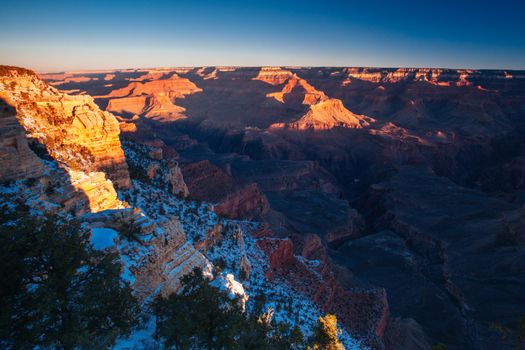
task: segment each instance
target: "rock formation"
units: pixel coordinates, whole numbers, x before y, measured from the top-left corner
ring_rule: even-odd
[[[255,219],[265,215],[269,210],[269,205],[268,201],[263,193],[261,193],[256,184],[252,183],[226,196],[219,204],[214,207],[215,212],[220,215],[231,218],[238,218]]]
[[[210,229],[206,232],[204,239],[203,239],[195,244],[196,249],[200,250],[201,251],[206,251],[215,246],[222,238],[223,229],[224,229],[223,225],[219,223],[215,225]]]
[[[260,80],[272,85],[284,85],[281,91],[267,94],[267,97],[272,98],[281,103],[293,103],[293,101],[301,101],[302,104],[310,106],[307,113],[297,120],[291,123],[277,123],[270,126],[272,128],[282,128],[286,127],[301,130],[311,129],[316,130],[327,130],[335,127],[354,128],[359,128],[369,125],[369,122],[374,120],[361,115],[354,114],[345,108],[341,100],[330,98],[323,92],[316,89],[305,80],[300,78],[295,73],[277,68],[262,68],[255,80]]]
[[[100,110],[91,97],[79,95],[75,96],[66,95],[43,82],[32,72],[16,68],[3,66],[0,70],[0,97],[16,108],[18,118],[29,136],[45,146],[51,157],[73,169],[87,172],[100,171],[107,173],[108,177],[118,186],[125,188],[130,186],[130,182],[124,155],[120,147],[118,123],[114,116],[109,113]]]
[[[188,189],[184,181],[183,176],[181,170],[176,162],[168,162],[168,172],[166,180],[170,183],[171,187],[171,192],[176,195],[182,196],[183,197],[187,197],[189,193]]]
[[[133,240],[125,240],[121,238],[117,248],[123,257],[123,276],[125,280],[131,283],[138,297],[143,300],[148,298],[159,292],[165,295],[175,292],[180,288],[180,278],[198,267],[210,275],[212,267],[211,263],[189,243],[179,222],[173,219],[166,219],[153,221],[138,209],[126,209],[101,212],[87,216],[86,221],[93,227],[108,227],[116,230],[125,237],[134,236]]]
[[[141,77],[141,81],[135,81],[123,88],[111,91],[107,96],[99,96],[99,98],[109,99],[106,110],[119,114],[134,114],[142,115],[149,118],[159,118],[163,120],[174,120],[185,118],[184,113],[185,109],[174,104],[175,99],[201,91],[196,85],[187,79],[181,78],[175,73],[166,78],[164,73],[160,74],[150,73]]]
[[[0,181],[10,181],[28,178],[34,178],[42,176],[44,171],[44,167],[40,160],[30,149],[25,135],[25,131],[17,119],[16,114],[16,110],[0,99],[0,134],[2,137],[0,140],[0,161],[2,165],[0,168]]]
[[[258,80],[275,86],[285,84],[290,78],[294,76],[294,75],[291,71],[283,69],[279,67],[262,67],[259,71],[256,77],[253,78],[254,80]]]
[[[97,212],[109,209],[119,209],[124,208],[124,204],[119,199],[111,181],[106,178],[106,174],[102,172],[94,172],[86,173],[68,168],[67,172],[69,176],[69,181],[76,191],[81,191],[88,201],[89,211],[92,212]]]
[[[268,200],[255,183],[244,185],[236,182],[234,178],[223,170],[207,161],[193,163],[182,166],[182,172],[187,182],[190,195],[197,199],[210,201],[215,203],[214,210],[217,214],[230,218],[241,218],[250,219],[259,218],[267,213],[269,209]]]
[[[251,268],[251,264],[249,260],[246,255],[244,255],[241,257],[240,264],[240,269],[244,275],[246,279],[250,279]]]
[[[305,80],[300,78],[296,75],[288,72],[290,74],[285,81],[286,83],[281,91],[268,94],[267,97],[270,97],[282,103],[286,101],[297,99],[301,101],[302,104],[309,105],[313,105],[327,100],[328,98],[325,93],[316,89]],[[263,81],[267,82],[275,86],[280,80],[269,80],[267,76]],[[279,77],[282,79],[282,73]]]
[[[286,124],[275,124],[270,127],[272,128],[287,127],[291,129],[304,130],[312,129],[315,130],[328,130],[336,127],[353,128],[361,128],[370,124],[367,120],[373,120],[364,116],[355,114],[345,108],[340,100],[336,99],[329,99],[324,101],[311,105],[307,113],[297,121]]]

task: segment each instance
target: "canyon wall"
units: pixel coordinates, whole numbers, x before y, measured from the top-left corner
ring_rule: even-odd
[[[149,116],[146,110],[134,109],[119,116],[127,137],[144,142],[158,139],[177,156],[191,196],[214,202],[222,215],[248,216],[257,211],[270,229],[262,230],[260,246],[269,257],[268,278],[286,279],[348,324],[357,326],[372,347],[425,349],[440,342],[452,349],[511,348],[491,326],[512,327],[524,312],[521,288],[510,285],[521,272],[523,193],[522,151],[525,144],[525,75],[524,71],[414,68],[293,67],[203,67],[179,69],[116,71],[109,77],[78,73],[66,77],[48,76],[52,84],[98,96],[95,101],[103,108],[133,87],[155,81],[160,90],[174,74],[193,83],[200,90],[189,93],[182,87],[179,95],[166,88],[171,103],[183,109],[184,118],[162,120]],[[145,91],[141,98],[154,98],[159,91]],[[516,302],[512,308],[504,302],[510,294]],[[310,289],[299,282],[312,280]],[[391,339],[403,336],[397,345]],[[489,311],[485,305],[497,305]],[[119,90],[119,96],[109,96]]]
[[[130,186],[130,181],[124,156],[119,142],[119,125],[114,116],[107,112],[100,110],[91,97],[81,95],[73,96],[62,93],[41,80],[32,72],[12,67],[3,66],[0,72],[0,97],[17,110],[17,117],[29,137],[44,145],[49,155],[58,161],[66,164],[73,169],[86,172],[97,171],[105,172],[116,185],[125,188]]]

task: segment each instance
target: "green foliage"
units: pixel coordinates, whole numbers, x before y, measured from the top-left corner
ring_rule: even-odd
[[[244,314],[237,300],[230,299],[227,294],[210,285],[208,279],[202,276],[202,270],[196,269],[181,279],[182,285],[182,291],[178,294],[173,294],[166,298],[158,297],[153,304],[153,311],[157,317],[157,329],[167,348],[175,347],[179,349],[199,348],[216,349],[299,349],[304,348],[302,332],[297,328],[291,328],[286,324],[269,324],[264,317],[248,316]]]
[[[236,314],[240,312],[237,305],[229,302],[228,297],[215,288],[210,286],[200,270],[196,270],[182,278],[182,292],[178,294],[173,294],[166,299],[158,298],[154,306],[154,310],[158,318],[159,333],[165,338],[165,346],[170,347],[175,346],[179,349],[187,349],[192,345],[214,349],[221,349],[231,336],[233,329],[229,327]]]
[[[288,323],[282,322],[284,323],[278,323],[273,326],[273,331],[271,335],[271,343],[274,349],[280,349],[284,350],[291,349],[305,349],[305,341],[304,336],[300,329],[296,326],[292,327]]]
[[[337,319],[335,315],[328,314],[323,317],[319,317],[314,332],[313,336],[311,340],[312,344],[312,348],[315,350],[344,350],[344,347],[340,341],[339,336],[341,332],[337,326]]]
[[[436,344],[432,346],[432,350],[447,350],[448,348],[447,346],[441,343],[437,343],[439,344]]]
[[[123,285],[120,279],[120,267],[115,253],[95,251],[88,242],[88,235],[82,232],[77,222],[68,221],[56,216],[45,216],[37,219],[26,215],[20,215],[16,224],[5,224],[4,217],[0,226],[0,316],[0,347],[10,349],[54,348],[69,349],[107,349],[113,344],[117,336],[127,334],[136,323],[138,308],[129,286]]]
[[[137,180],[148,183],[150,182],[150,180],[145,169],[139,165],[137,165],[132,162],[128,162],[128,169],[130,177]]]

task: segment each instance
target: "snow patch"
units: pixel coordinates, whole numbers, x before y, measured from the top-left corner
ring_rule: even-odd
[[[103,250],[108,248],[115,247],[116,242],[115,241],[118,236],[118,232],[112,229],[108,228],[92,228],[91,233],[91,243],[96,250]]]

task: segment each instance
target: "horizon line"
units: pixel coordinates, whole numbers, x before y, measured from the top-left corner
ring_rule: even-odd
[[[346,66],[336,65],[204,65],[190,66],[183,65],[179,66],[144,66],[117,68],[105,68],[101,69],[95,68],[64,70],[40,70],[19,66],[15,66],[22,68],[31,69],[38,74],[54,74],[77,73],[93,73],[102,72],[125,71],[156,70],[164,69],[168,70],[179,69],[210,68],[279,68],[298,69],[305,68],[309,69],[322,68],[332,68],[341,69],[350,68],[373,69],[428,69],[445,70],[468,71],[498,71],[521,72],[525,72],[525,67],[520,69],[510,68],[476,68],[454,67],[428,66],[354,66],[350,65]],[[11,64],[4,64],[7,66]]]

